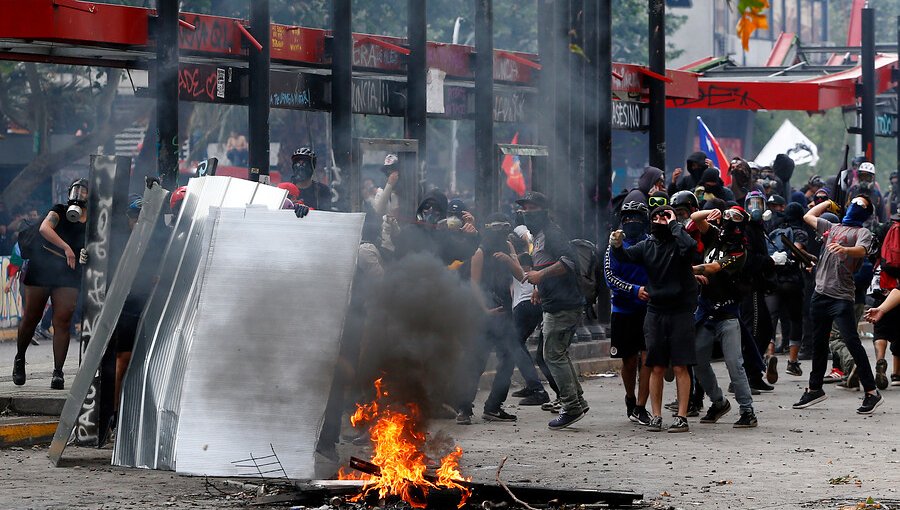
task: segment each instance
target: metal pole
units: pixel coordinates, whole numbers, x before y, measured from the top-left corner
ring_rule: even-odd
[[[582,195],[586,205],[585,212],[585,222],[583,235],[588,239],[598,239],[599,232],[598,211],[599,159],[600,155],[599,142],[599,134],[601,119],[599,112],[601,108],[600,94],[601,84],[599,69],[600,65],[599,52],[599,21],[600,2],[589,1],[584,4],[584,50],[587,60],[584,71],[583,82],[585,99],[584,108],[584,173],[583,177],[584,189]]]
[[[361,200],[360,178],[352,167],[352,24],[352,0],[333,0],[333,43],[331,93],[332,98],[331,127],[332,147],[335,165],[342,170],[344,176],[349,176],[351,201],[350,206],[352,211],[359,211],[362,205]]]
[[[572,236],[585,237],[586,215],[589,205],[583,192],[585,179],[585,142],[584,138],[585,126],[585,87],[586,59],[575,52],[569,51],[570,76],[569,159],[570,174],[568,196],[570,197],[569,232]],[[570,42],[583,50],[585,43],[584,0],[570,0]],[[589,4],[596,0],[588,0]]]
[[[178,131],[178,107],[179,91],[178,86],[179,52],[178,30],[179,0],[158,0],[157,5],[157,21],[156,32],[157,54],[156,69],[158,148],[158,170],[163,186],[173,189],[177,184],[179,154]]]
[[[424,169],[427,158],[426,142],[427,76],[426,47],[426,0],[408,0],[408,26],[407,35],[410,52],[407,62],[407,99],[406,122],[406,137],[418,140],[419,167],[416,181],[417,185],[424,176]]]
[[[531,189],[549,195],[549,168],[555,168],[556,138],[556,126],[555,83],[557,75],[558,63],[554,56],[553,50],[555,34],[553,17],[554,9],[554,0],[538,0],[538,40],[539,58],[542,68],[538,76],[538,97],[542,98],[537,105],[538,118],[537,119],[539,143],[548,147],[550,154],[545,165],[537,165],[532,176]]]
[[[554,106],[556,109],[555,150],[551,144],[550,157],[551,168],[554,174],[550,187],[550,196],[554,210],[563,228],[567,230],[571,229],[571,210],[574,202],[578,198],[570,196],[573,162],[569,159],[571,139],[569,131],[571,114],[571,81],[572,55],[568,45],[570,41],[569,33],[571,20],[569,0],[554,1],[552,45],[552,57],[557,61],[556,70],[553,76],[555,93],[553,97]]]
[[[598,210],[599,240],[607,239],[609,228],[609,204],[611,200],[612,170],[612,128],[611,124],[612,108],[612,43],[611,39],[612,29],[612,0],[598,0],[599,15],[598,38],[598,52],[597,56],[599,80],[598,95],[598,147],[599,151],[597,171],[598,177]]]
[[[876,93],[874,61],[875,57],[875,40],[874,9],[867,6],[862,9],[862,53],[861,58],[863,87],[862,108],[862,138],[863,148],[866,158],[870,162],[875,163],[875,99]]]
[[[271,24],[269,10],[269,0],[251,0],[250,28],[253,35],[262,46],[261,51],[254,48],[249,49],[249,73],[250,77],[249,92],[249,154],[250,180],[269,184],[269,154],[270,150],[269,119],[270,98],[269,89],[271,34]]]
[[[475,46],[476,50],[475,69],[475,158],[478,180],[476,186],[476,210],[483,218],[498,207],[498,194],[496,173],[500,170],[495,167],[493,121],[493,81],[494,77],[493,64],[493,19],[492,0],[476,0],[475,17]]]
[[[649,165],[662,169],[665,173],[666,165],[665,109],[665,82],[654,79],[649,79],[649,109],[650,115],[649,146]],[[649,66],[651,71],[664,76],[666,71],[665,46],[665,0],[648,0],[649,22]]]
[[[458,139],[458,121],[454,119],[451,123],[451,164],[449,180],[449,191],[456,194],[457,188],[457,161]],[[459,40],[459,34],[463,18],[457,16],[454,26],[452,37],[452,44],[458,44]]]

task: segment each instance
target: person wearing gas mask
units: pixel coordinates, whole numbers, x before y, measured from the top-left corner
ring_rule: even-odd
[[[685,169],[677,168],[673,171],[671,182],[668,188],[668,192],[670,196],[675,194],[676,192],[685,190],[692,191],[702,182],[701,179],[704,171],[713,165],[705,153],[699,151],[689,155],[686,161]]]
[[[696,355],[694,336],[693,318],[697,303],[697,285],[693,271],[693,260],[697,244],[676,219],[674,210],[670,205],[653,209],[650,215],[650,237],[626,248],[624,244],[625,233],[621,230],[611,232],[609,241],[613,255],[618,261],[642,265],[647,270],[648,280],[646,290],[649,295],[648,308],[643,329],[647,346],[646,363],[652,370],[650,380],[651,421],[648,430],[653,432],[662,431],[662,401],[665,370],[671,365],[675,375],[679,407],[669,432],[687,432],[689,428],[687,418],[691,379],[687,366],[695,365]]]
[[[774,286],[766,297],[766,304],[772,319],[773,331],[777,331],[778,322],[781,324],[782,337],[779,345],[770,345],[769,356],[788,352],[787,373],[796,376],[802,375],[798,355],[802,341],[803,329],[804,274],[809,268],[794,254],[786,243],[792,243],[795,248],[805,253],[812,261],[816,258],[805,251],[809,245],[807,231],[802,218],[804,211],[802,205],[795,203],[787,204],[783,217],[776,222],[773,218],[771,222],[772,228],[767,232],[769,254],[775,264],[774,273]]]
[[[734,206],[722,212],[716,209],[695,212],[692,217],[703,236],[706,249],[704,263],[694,266],[694,273],[707,277],[707,283],[701,286],[698,309],[695,315],[697,364],[694,368],[695,376],[711,399],[712,404],[700,423],[715,423],[731,409],[731,404],[724,396],[710,363],[714,342],[720,342],[731,384],[740,408],[740,417],[734,424],[734,428],[750,428],[758,426],[749,383],[743,364],[741,330],[739,318],[742,295],[749,290],[741,274],[747,259],[747,254],[745,230],[749,219],[741,206]],[[722,228],[714,227],[709,221],[722,218]]]
[[[762,379],[762,371],[766,371],[770,381],[774,382],[777,378],[777,361],[773,358],[761,365],[762,354],[767,352],[770,343],[774,337],[771,320],[765,301],[765,296],[770,287],[774,273],[774,263],[769,254],[763,218],[766,208],[766,196],[755,190],[747,195],[744,208],[749,217],[745,232],[747,237],[747,260],[744,275],[751,287],[749,292],[745,293],[741,308],[741,320],[747,328],[749,336],[744,355],[746,372],[752,389],[763,392],[771,391],[775,388]]]
[[[25,305],[17,336],[17,351],[14,362],[13,380],[16,385],[22,385],[26,383],[25,355],[48,300],[53,299],[53,344],[54,366],[51,381],[51,389],[61,390],[65,387],[63,369],[70,341],[70,326],[77,302],[82,278],[82,266],[88,259],[84,250],[86,235],[88,184],[84,178],[73,182],[68,188],[68,204],[56,204],[47,214],[40,226],[40,238],[24,279],[25,291]]]
[[[897,171],[891,173],[889,178],[890,188],[888,192],[884,197],[883,213],[885,218],[889,218],[900,211],[900,178]]]
[[[557,385],[561,410],[559,415],[547,425],[552,430],[557,430],[570,426],[584,417],[589,408],[568,351],[584,306],[584,299],[578,286],[576,275],[576,256],[563,230],[549,218],[549,200],[541,193],[531,191],[515,202],[523,209],[516,213],[533,236],[532,270],[525,273],[525,280],[537,287],[532,296],[533,302],[541,304],[543,314],[544,358]]]
[[[484,372],[489,355],[493,350],[497,358],[497,366],[490,392],[484,404],[482,417],[485,421],[506,422],[516,421],[516,416],[505,411],[502,406],[508,395],[515,362],[514,353],[519,349],[512,320],[512,300],[511,287],[514,277],[520,281],[525,277],[514,251],[508,239],[512,231],[512,225],[502,213],[495,213],[490,215],[482,231],[481,243],[471,259],[471,272],[470,279],[476,299],[484,312],[482,332],[467,352],[461,365],[460,396],[457,418],[458,424],[471,424],[474,399],[477,393],[479,380]]]
[[[848,190],[847,195],[850,198],[845,206],[849,206],[849,202],[854,197],[860,194],[866,195],[874,208],[875,213],[869,219],[867,225],[871,227],[875,222],[882,223],[886,221],[888,217],[884,215],[883,201],[880,189],[875,180],[875,168],[874,164],[865,161],[860,163],[857,172],[857,183]]]
[[[793,409],[804,409],[824,401],[828,397],[823,390],[823,379],[828,366],[828,339],[832,324],[836,322],[845,343],[855,362],[858,377],[866,393],[857,414],[871,415],[883,402],[883,398],[877,389],[873,372],[866,352],[860,341],[854,309],[855,292],[854,273],[872,248],[873,234],[862,225],[874,212],[871,202],[863,194],[853,198],[840,224],[835,224],[820,217],[831,207],[830,203],[819,204],[804,215],[804,221],[827,239],[820,255],[816,275],[816,286],[811,305],[814,326],[813,341],[813,361],[810,373],[808,387],[798,402],[793,405]]]
[[[464,220],[459,224],[448,219],[449,204],[446,196],[441,190],[433,189],[425,194],[416,212],[416,223],[402,225],[399,231],[392,235],[395,248],[395,254],[398,259],[409,253],[426,252],[434,254],[449,268],[454,270],[464,268],[460,275],[466,279],[470,260],[479,244],[478,230],[474,225],[474,217],[463,210]]]
[[[292,166],[292,172],[290,180],[299,190],[299,197],[297,201],[314,210],[333,210],[331,189],[326,185],[314,180],[317,158],[316,152],[307,147],[296,149],[291,158]]]
[[[610,356],[622,360],[622,380],[626,394],[626,417],[631,421],[647,427],[650,423],[651,417],[646,408],[649,392],[650,367],[646,363],[646,348],[643,329],[649,295],[646,290],[647,274],[643,266],[619,261],[608,247],[604,261],[604,276],[611,293],[610,337],[611,341]],[[646,239],[649,223],[649,209],[646,204],[638,202],[626,202],[620,210],[621,228],[625,235],[623,244],[626,248]],[[635,395],[635,382],[640,384]]]

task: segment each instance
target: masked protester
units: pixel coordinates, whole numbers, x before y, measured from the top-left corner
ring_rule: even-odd
[[[467,352],[461,365],[461,375],[458,387],[462,389],[458,409],[457,424],[471,424],[474,399],[489,356],[493,349],[498,362],[490,393],[485,402],[482,417],[485,421],[506,422],[515,422],[517,417],[505,411],[502,406],[508,395],[515,361],[515,354],[519,349],[512,320],[512,302],[511,287],[514,278],[520,281],[525,277],[514,251],[508,239],[512,231],[512,225],[504,215],[496,213],[489,216],[482,230],[481,244],[471,258],[471,282],[476,298],[484,312],[484,321],[481,334]]]
[[[900,178],[897,171],[895,171],[890,174],[889,180],[890,184],[890,188],[883,201],[884,203],[884,215],[887,219],[900,211]]]
[[[291,157],[292,167],[290,182],[298,188],[299,194],[297,201],[314,210],[332,210],[332,195],[331,190],[328,186],[317,181],[313,180],[316,168],[317,156],[313,150],[306,146],[295,151]]]
[[[673,195],[679,191],[687,190],[692,191],[700,184],[703,173],[709,166],[707,154],[699,151],[689,155],[686,161],[685,169],[677,168],[672,172],[672,181],[669,186],[668,191],[669,195]]]
[[[703,264],[694,266],[694,273],[706,277],[706,283],[701,286],[698,309],[695,315],[697,364],[694,368],[695,376],[710,397],[712,404],[700,423],[714,423],[731,410],[730,402],[725,398],[710,364],[714,342],[720,342],[730,380],[741,412],[739,420],[734,424],[734,428],[751,428],[757,426],[750,386],[744,367],[742,352],[741,328],[739,319],[741,296],[749,290],[742,277],[747,258],[747,241],[745,232],[749,219],[741,206],[734,206],[721,212],[717,209],[696,212],[691,217],[703,235],[706,251]],[[721,228],[713,226],[708,220],[721,218]]]
[[[475,219],[470,213],[463,211],[464,220],[462,225],[452,230],[448,228],[448,211],[449,203],[445,194],[441,190],[433,189],[425,194],[416,212],[416,222],[412,224],[403,224],[397,233],[393,234],[393,242],[398,259],[409,253],[423,252],[435,254],[449,269],[459,270],[460,277],[468,279],[469,263],[479,244],[479,235],[474,223]]]
[[[687,432],[689,428],[687,419],[689,396],[691,389],[691,379],[687,367],[695,364],[696,354],[694,343],[693,315],[697,302],[697,285],[693,274],[692,263],[697,244],[676,219],[674,210],[670,205],[654,209],[650,215],[650,237],[629,247],[624,247],[625,232],[619,230],[612,233],[609,242],[614,256],[620,261],[644,266],[649,279],[645,289],[649,295],[648,309],[644,325],[644,330],[647,349],[646,363],[652,370],[649,388],[652,414],[649,431],[663,431],[662,418],[663,378],[667,367],[672,366],[675,376],[679,406],[674,422],[669,428],[668,432]]]
[[[637,186],[626,194],[622,203],[625,203],[633,201],[647,203],[650,196],[657,192],[666,192],[665,183],[663,171],[655,167],[649,166],[644,168],[644,171],[638,179]]]
[[[730,188],[735,198],[738,203],[743,203],[748,193],[753,189],[751,177],[751,169],[749,164],[744,159],[736,157],[731,160],[729,167],[729,174],[732,180]]]
[[[82,276],[82,266],[87,260],[84,249],[87,215],[88,188],[86,179],[78,179],[69,186],[67,204],[57,204],[48,213],[41,224],[38,239],[23,282],[25,286],[25,307],[17,336],[17,353],[14,361],[13,380],[16,385],[22,385],[26,383],[25,355],[48,300],[53,299],[53,343],[54,365],[51,382],[51,389],[64,390],[64,376],[62,371],[70,341],[70,326],[77,302]]]
[[[880,223],[887,221],[888,216],[884,215],[883,201],[880,189],[875,179],[875,166],[869,162],[861,162],[858,167],[857,172],[857,183],[848,190],[847,196],[851,198],[860,195],[864,195],[870,200],[875,212],[868,222],[867,226],[871,226],[876,220]],[[844,207],[849,207],[849,202]]]
[[[799,401],[792,406],[796,409],[804,409],[824,401],[828,397],[823,390],[823,378],[827,369],[828,355],[828,339],[832,324],[836,322],[847,348],[855,361],[857,374],[866,393],[857,414],[871,415],[884,401],[878,390],[867,354],[860,341],[854,309],[855,292],[854,273],[872,248],[873,234],[861,225],[874,213],[871,202],[863,194],[853,198],[840,224],[833,223],[819,217],[829,209],[830,203],[819,204],[804,215],[804,221],[825,237],[825,245],[820,255],[816,275],[816,286],[811,305],[814,325],[813,342],[813,363],[807,388]]]
[[[583,391],[569,356],[568,349],[574,337],[575,328],[582,314],[584,300],[578,286],[576,274],[576,255],[562,229],[549,218],[549,201],[542,193],[528,192],[525,197],[515,202],[523,209],[517,213],[534,238],[533,269],[525,273],[525,279],[537,287],[532,300],[541,304],[543,312],[544,357],[559,391],[560,414],[547,425],[552,430],[558,430],[569,426],[582,419],[590,407],[583,396]]]
[[[649,427],[651,417],[646,408],[649,392],[650,367],[646,365],[646,348],[643,329],[649,295],[646,288],[648,274],[642,265],[620,262],[612,253],[612,249],[608,247],[604,261],[604,273],[607,284],[611,291],[611,303],[610,336],[611,340],[610,357],[622,359],[622,379],[625,391],[626,416],[630,421]],[[638,202],[626,202],[622,207],[619,214],[621,221],[620,229],[624,232],[623,246],[628,247],[647,239],[649,223],[649,210],[646,204]],[[639,381],[637,396],[635,391],[635,381]]]
[[[765,304],[765,296],[770,287],[775,266],[769,255],[763,220],[763,216],[766,209],[766,196],[757,191],[752,191],[747,196],[744,207],[749,219],[745,232],[747,237],[747,257],[745,278],[752,288],[744,296],[741,309],[741,320],[744,327],[744,362],[751,388],[760,391],[771,391],[775,389],[761,377],[764,370],[770,374],[769,380],[775,380],[777,373],[776,361],[765,361],[762,357],[774,337],[771,325],[771,319]]]
[[[701,182],[705,191],[705,199],[718,198],[727,202],[736,199],[731,189],[725,187],[721,179],[719,170],[713,167],[705,170],[701,178]]]
[[[770,195],[766,201],[767,209],[763,214],[764,226],[767,232],[768,232],[780,226],[785,221],[785,209],[787,204],[784,198],[780,195]]]

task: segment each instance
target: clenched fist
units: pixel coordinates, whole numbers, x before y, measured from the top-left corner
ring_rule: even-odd
[[[624,233],[622,230],[617,230],[610,233],[609,242],[610,246],[615,248],[619,248],[623,245]]]

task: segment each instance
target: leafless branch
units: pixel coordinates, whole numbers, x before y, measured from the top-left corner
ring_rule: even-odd
[[[521,506],[527,510],[538,510],[531,506],[514,495],[512,491],[508,487],[500,478],[500,474],[503,467],[509,456],[505,456],[501,461],[498,466],[496,473],[496,480],[499,485],[503,488],[512,499],[515,503]]]

